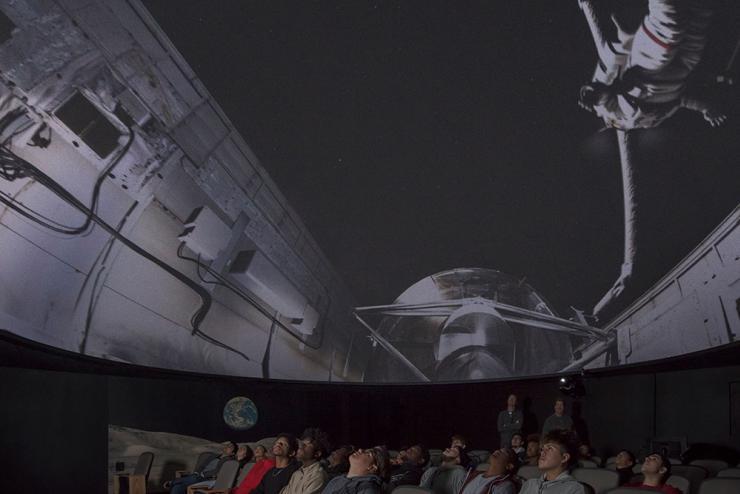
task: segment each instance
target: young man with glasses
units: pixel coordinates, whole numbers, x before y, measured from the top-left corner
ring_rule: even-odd
[[[390,465],[388,454],[384,447],[379,446],[369,449],[359,449],[349,456],[350,468],[346,475],[340,475],[331,480],[324,489],[322,494],[380,494],[383,490],[383,485],[389,478]]]

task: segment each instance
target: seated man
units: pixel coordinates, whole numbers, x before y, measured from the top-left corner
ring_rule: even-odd
[[[240,471],[246,464],[250,462],[253,456],[253,450],[246,444],[238,447],[235,458],[239,463],[239,467]],[[214,479],[207,480],[190,485],[187,489],[187,494],[193,494],[199,491],[212,488],[216,481],[214,477]]]
[[[452,446],[443,451],[442,456],[442,461],[440,467],[430,467],[424,472],[420,481],[419,486],[424,488],[431,489],[434,494],[458,494],[468,473],[469,463],[468,457],[464,450],[459,446]]]
[[[424,466],[428,463],[429,459],[428,450],[420,444],[416,444],[403,451],[403,463],[397,466],[391,471],[390,486],[394,488],[400,485],[413,485],[418,486],[422,476]]]
[[[203,468],[201,472],[197,472],[175,479],[170,482],[165,483],[164,487],[170,489],[170,494],[186,494],[188,486],[207,480],[214,479],[223,463],[228,460],[235,459],[235,454],[238,446],[232,441],[227,441],[223,447],[221,455],[213,459]]]
[[[504,448],[493,452],[489,458],[488,463],[488,468],[485,472],[475,471],[470,472],[462,488],[461,494],[515,494],[518,489],[518,481],[514,473],[518,467],[518,460],[516,454],[510,448]]]
[[[617,472],[619,476],[619,486],[623,485],[629,482],[634,475],[633,468],[635,464],[635,456],[630,450],[621,450],[617,455],[615,464]]]
[[[671,465],[669,460],[660,453],[653,453],[646,458],[642,465],[642,472],[644,476],[643,482],[629,483],[625,484],[625,487],[638,487],[657,491],[666,494],[683,494],[680,490],[664,483],[671,476]]]
[[[536,434],[532,434],[527,437],[527,442],[525,454],[524,464],[532,466],[538,466],[539,459],[540,453],[540,436]]]
[[[379,446],[369,449],[359,449],[350,455],[349,459],[350,467],[346,475],[339,475],[330,481],[321,494],[381,494],[383,490],[383,485],[389,478],[390,465],[388,454],[384,447]]]
[[[300,468],[293,473],[287,485],[282,489],[281,494],[318,494],[324,487],[328,478],[326,471],[322,468],[320,460],[328,455],[330,447],[327,434],[318,428],[308,428],[303,432],[295,458],[301,463]]]
[[[253,494],[278,494],[289,482],[293,473],[300,468],[300,463],[294,460],[298,446],[298,441],[292,434],[282,433],[278,435],[276,440],[272,447],[272,452],[274,456],[275,466],[264,474],[261,481],[252,491]],[[236,493],[241,493],[238,489]]]
[[[354,451],[354,447],[351,445],[343,445],[332,451],[328,458],[326,465],[326,469],[329,480],[330,480],[337,476],[345,474],[349,471],[349,457]]]
[[[524,484],[519,494],[585,494],[585,490],[581,484],[569,475],[569,469],[573,467],[577,461],[577,444],[573,432],[561,430],[553,430],[544,437],[542,449],[538,463],[538,467],[542,473],[541,477],[528,480]]]

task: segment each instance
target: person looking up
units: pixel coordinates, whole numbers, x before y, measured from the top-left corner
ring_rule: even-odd
[[[544,437],[544,441],[538,462],[538,467],[543,474],[539,477],[526,481],[519,494],[585,494],[585,490],[581,484],[569,475],[569,471],[575,464],[577,460],[577,445],[574,434],[570,431],[554,430]]]
[[[671,465],[669,459],[659,453],[653,453],[646,457],[642,465],[641,470],[644,476],[643,482],[629,483],[625,484],[625,487],[638,487],[653,490],[665,494],[683,494],[680,490],[665,483],[671,474]]]
[[[381,494],[383,490],[383,485],[389,478],[390,466],[388,454],[384,447],[377,446],[369,449],[359,449],[352,453],[349,458],[350,468],[346,475],[340,475],[332,479],[323,490],[321,494]]]
[[[489,458],[488,463],[488,469],[484,472],[471,472],[464,484],[461,494],[515,494],[518,489],[518,481],[515,476],[514,473],[518,467],[518,459],[515,453],[509,448],[503,448],[493,452]]]

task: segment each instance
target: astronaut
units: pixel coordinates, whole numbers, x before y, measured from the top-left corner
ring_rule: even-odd
[[[611,20],[617,31],[616,40],[609,40],[604,36],[593,0],[579,0],[579,4],[586,18],[597,49],[599,60],[592,81],[582,86],[579,95],[579,105],[603,118],[607,127],[625,130],[657,127],[682,107],[702,113],[711,126],[721,125],[727,119],[724,114],[705,101],[685,95],[687,80],[701,59],[706,42],[706,34],[713,12],[700,0],[648,0],[648,13],[635,31],[626,30],[612,13]]]
[[[616,39],[608,39],[601,30],[605,23],[600,20],[593,0],[578,0],[592,34],[599,58],[592,81],[580,87],[579,105],[602,118],[607,128],[615,128],[619,147],[624,201],[624,254],[620,275],[609,290],[593,308],[593,313],[602,321],[615,314],[625,291],[634,285],[636,264],[641,247],[637,245],[638,211],[635,177],[636,147],[630,131],[658,126],[682,108],[700,112],[711,126],[720,126],[727,116],[705,101],[690,97],[686,93],[687,81],[701,60],[712,11],[703,0],[648,0],[648,11],[637,29],[627,30],[612,12],[611,21],[616,30]]]

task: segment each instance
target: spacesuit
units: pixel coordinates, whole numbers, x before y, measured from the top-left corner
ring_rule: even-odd
[[[612,14],[611,19],[617,30],[617,40],[609,40],[603,35],[600,22],[592,0],[578,0],[587,20],[597,48],[599,59],[592,81],[581,88],[580,101],[582,106],[594,112],[603,119],[607,126],[624,130],[656,127],[682,107],[701,112],[712,126],[721,124],[726,117],[701,100],[685,97],[687,80],[699,62],[706,42],[706,35],[712,12],[703,2],[696,0],[648,0],[648,12],[635,32],[627,31]]]

